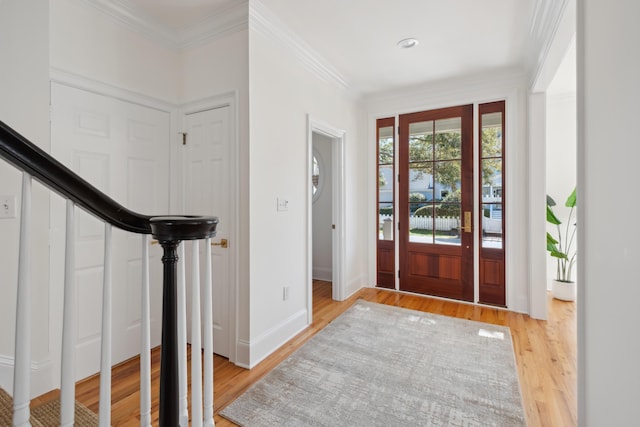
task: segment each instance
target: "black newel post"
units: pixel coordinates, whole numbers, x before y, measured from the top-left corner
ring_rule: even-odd
[[[214,217],[205,217],[195,216],[189,217],[154,217],[149,220],[153,237],[159,241],[164,251],[162,259],[163,265],[163,302],[162,325],[161,367],[160,378],[159,415],[159,427],[179,427],[179,370],[177,328],[177,247],[180,241],[202,239],[215,236],[218,219]]]
[[[178,427],[179,417],[178,351],[177,328],[177,263],[178,259],[177,248],[180,241],[160,241],[164,251],[162,259],[163,265],[163,294],[162,327],[161,362],[159,422],[160,427]]]

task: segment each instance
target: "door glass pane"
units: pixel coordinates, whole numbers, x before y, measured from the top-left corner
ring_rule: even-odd
[[[393,207],[392,203],[379,203],[378,215],[379,217],[379,240],[393,240]]]
[[[378,212],[379,225],[378,228],[378,238],[381,240],[393,240],[394,236],[394,216],[393,212],[394,196],[394,126],[385,126],[378,129]]]
[[[482,122],[482,150],[481,157],[502,157],[502,112],[496,112],[492,113],[483,114],[481,118]]]
[[[379,168],[378,184],[379,216],[379,238],[383,240],[393,240],[393,165],[381,165]]]
[[[461,180],[461,160],[452,160],[450,161],[440,161],[434,163],[434,177],[433,190],[435,200],[442,201],[452,196],[457,193],[459,202],[459,192]]]
[[[503,113],[498,111],[485,114],[481,114],[481,157],[482,211],[482,248],[503,248],[503,172]]]
[[[498,203],[502,201],[502,159],[498,158],[491,158],[481,160],[482,170],[482,199],[483,203]]]
[[[413,242],[431,244],[433,243],[433,211],[434,207],[432,203],[427,203],[420,206],[417,206],[420,204],[410,204],[409,233],[409,241]]]
[[[433,230],[433,168],[432,163],[414,163],[410,165],[409,192],[408,198],[409,204],[409,242],[433,243],[432,228]]]
[[[482,208],[483,211],[482,216],[482,247],[489,248],[497,248],[501,249],[503,246],[502,213],[502,204],[498,203],[483,203]]]
[[[424,203],[433,199],[433,191],[434,187],[433,180],[433,173],[432,171],[433,167],[431,163],[415,163],[410,165],[409,172],[409,202],[418,203]]]
[[[461,159],[461,117],[442,120],[437,120],[435,123],[435,140],[436,144],[435,149],[435,159],[440,160]]]
[[[380,165],[378,171],[378,185],[379,197],[378,199],[380,203],[393,203],[393,165]]]
[[[409,124],[409,162],[420,161],[429,161],[433,159],[433,121],[428,121],[426,122],[418,122]]]
[[[378,164],[393,165],[394,150],[393,127],[391,126],[379,128],[379,153]]]
[[[442,244],[457,245],[461,244],[460,232],[461,222],[461,210],[460,203],[443,203],[436,205],[435,210],[436,215],[435,222],[435,227],[436,231],[435,235],[435,243]]]

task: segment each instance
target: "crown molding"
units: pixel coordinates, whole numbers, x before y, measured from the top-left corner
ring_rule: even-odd
[[[181,31],[179,35],[179,48],[182,49],[194,46],[244,30],[248,29],[248,14],[249,2],[245,0],[224,9],[220,9],[200,22]]]
[[[367,95],[363,98],[363,102],[369,112],[374,112],[375,117],[386,117],[390,115],[401,114],[473,102],[487,102],[502,99],[515,90],[526,88],[528,75],[522,67],[506,67],[483,72],[449,78],[392,89]]]
[[[349,84],[345,77],[326,60],[301,38],[291,30],[265,6],[258,0],[251,0],[249,7],[249,28],[289,51],[310,71],[320,79],[333,85],[344,91],[353,98],[359,98],[360,94]]]
[[[144,13],[125,0],[78,0],[97,10],[120,25],[130,30],[141,34],[173,50],[181,50],[201,44],[248,28],[248,0],[237,3],[230,7],[218,10],[213,14],[206,17],[197,24],[178,30],[173,29]]]
[[[529,32],[529,46],[528,46],[530,62],[526,65],[530,72],[530,87],[533,87],[544,65],[561,22],[564,13],[570,0],[536,0],[534,7],[533,16]]]

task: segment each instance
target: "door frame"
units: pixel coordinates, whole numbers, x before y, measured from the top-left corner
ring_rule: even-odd
[[[229,137],[231,146],[229,152],[231,157],[230,168],[230,217],[238,218],[239,209],[238,184],[239,161],[238,120],[238,95],[237,90],[179,105],[177,129],[184,130],[184,122],[187,115],[219,108],[229,107],[230,131]],[[229,335],[229,362],[237,363],[238,351],[238,344],[237,317],[239,312],[238,305],[238,280],[239,274],[238,270],[239,248],[239,221],[236,220],[235,224],[229,228],[229,239],[232,243],[229,247],[229,299],[228,303],[229,311],[228,325]],[[180,213],[185,213],[186,200],[185,195],[187,190],[185,177],[186,169],[184,151],[177,149],[177,174],[178,202]],[[179,147],[182,143],[182,136],[180,131],[175,133],[176,140],[175,147]]]
[[[345,300],[344,279],[344,262],[345,232],[344,227],[345,221],[344,204],[344,147],[346,135],[345,131],[332,126],[307,114],[307,165],[306,169],[307,207],[307,261],[306,265],[307,285],[307,303],[308,323],[311,324],[313,319],[313,284],[312,271],[313,267],[312,250],[313,231],[312,226],[312,172],[311,167],[313,160],[313,133],[321,134],[331,139],[332,165],[332,222],[335,226],[332,238],[332,299],[339,301]]]
[[[474,179],[475,171],[474,108],[473,103],[401,114],[398,121],[398,156],[396,162],[399,176],[398,197],[395,203],[399,216],[395,221],[400,223],[398,235],[398,256],[401,262],[395,267],[399,269],[399,289],[403,291],[423,293],[422,287],[428,277],[430,292],[425,294],[429,296],[436,296],[470,302],[475,301],[475,248],[476,244],[472,224],[476,216]],[[460,165],[461,196],[460,207],[460,245],[445,245],[436,243],[426,244],[411,241],[409,237],[409,193],[410,185],[408,181],[411,168],[411,160],[409,154],[410,124],[425,121],[435,123],[439,120],[460,117],[461,142]],[[442,269],[443,259],[454,257],[460,257],[460,279],[448,278],[440,274],[436,276],[424,273],[410,273],[410,254],[420,254],[431,259],[421,264],[432,272]],[[450,285],[460,286],[459,292],[455,287],[453,293]],[[435,205],[435,187],[432,201],[428,203]],[[464,230],[463,224],[469,227],[469,230]],[[464,218],[468,212],[471,218]],[[451,283],[457,280],[457,284]]]

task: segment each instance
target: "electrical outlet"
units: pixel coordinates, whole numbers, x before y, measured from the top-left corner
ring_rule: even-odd
[[[16,218],[16,196],[6,196],[2,195],[4,196],[0,196],[0,218]]]
[[[283,301],[284,301],[288,300],[289,296],[289,288],[288,286],[284,286],[283,289]]]

